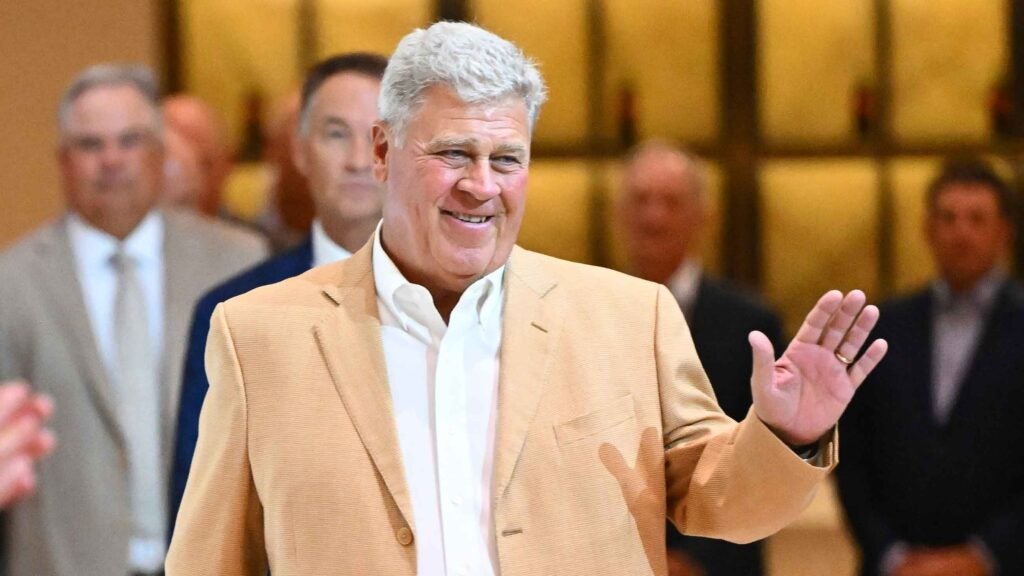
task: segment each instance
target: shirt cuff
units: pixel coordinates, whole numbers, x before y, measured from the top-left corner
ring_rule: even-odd
[[[879,566],[880,573],[884,576],[891,576],[895,571],[904,561],[908,553],[908,545],[904,542],[897,542],[889,547],[882,556]]]
[[[982,560],[986,566],[988,574],[995,576],[999,574],[999,564],[990,548],[983,539],[977,536],[972,536],[967,544],[972,547],[981,556]]]

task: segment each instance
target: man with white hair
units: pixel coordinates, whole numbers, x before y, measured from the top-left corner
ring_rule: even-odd
[[[41,576],[159,574],[164,556],[166,521],[166,477],[169,466],[170,440],[189,314],[196,298],[212,285],[263,257],[266,249],[259,237],[198,216],[159,208],[164,155],[157,88],[152,73],[144,67],[106,64],[85,69],[67,88],[59,106],[59,161],[68,212],[0,254],[0,379],[23,379],[51,397],[56,409],[50,424],[61,443],[53,455],[38,466],[36,495],[10,508],[4,524],[6,576]]]
[[[835,424],[856,388],[886,352],[884,342],[875,342],[853,363],[878,315],[859,292],[825,294],[778,364],[764,334],[750,335],[754,351],[754,408],[739,425],[720,411],[698,360],[678,306],[665,287],[606,270],[549,258],[514,247],[524,212],[531,135],[545,92],[538,70],[512,43],[465,23],[440,23],[408,34],[396,49],[383,78],[374,138],[374,175],[386,185],[382,223],[367,244],[349,259],[227,301],[214,312],[206,360],[211,384],[201,418],[199,443],[167,563],[169,575],[314,574],[588,575],[665,574],[665,515],[685,532],[747,541],[765,536],[793,520],[836,460]]]

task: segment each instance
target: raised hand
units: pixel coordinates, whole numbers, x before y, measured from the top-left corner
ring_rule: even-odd
[[[753,352],[752,394],[756,413],[781,439],[794,447],[813,443],[834,426],[852,398],[855,391],[887,352],[887,343],[881,339],[873,341],[860,358],[856,359],[879,315],[877,307],[865,304],[864,292],[854,290],[845,295],[838,291],[831,291],[823,295],[811,311],[781,358],[775,362],[773,346],[765,335],[755,331],[748,336]]]

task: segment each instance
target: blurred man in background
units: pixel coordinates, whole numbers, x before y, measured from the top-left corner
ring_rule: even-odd
[[[51,397],[58,408],[51,421],[61,447],[38,468],[37,495],[11,508],[5,525],[7,576],[102,574],[157,574],[162,570],[166,524],[166,477],[189,313],[202,291],[266,255],[261,238],[192,214],[159,209],[164,157],[163,135],[157,88],[151,71],[140,66],[98,65],[83,71],[68,87],[58,107],[59,161],[68,213],[0,254],[0,379],[24,379]]]
[[[255,288],[301,274],[313,267],[346,258],[366,242],[380,219],[383,189],[373,178],[370,170],[372,163],[370,130],[377,117],[377,100],[381,78],[387,63],[383,56],[365,53],[351,53],[326,59],[310,69],[303,87],[299,117],[292,134],[295,163],[307,180],[316,209],[311,233],[296,247],[230,280],[208,292],[197,305],[192,324],[179,408],[174,462],[172,472],[171,518],[173,522],[185,488],[198,436],[199,415],[208,387],[204,358],[211,317],[216,304]]]
[[[1001,266],[1013,238],[1013,191],[985,162],[969,160],[949,162],[928,189],[924,229],[939,276],[925,290],[884,304],[877,333],[890,341],[890,355],[857,395],[843,419],[844,457],[837,471],[841,495],[852,530],[862,551],[862,575],[923,576],[974,576],[1024,574],[1024,419],[1024,289]]]
[[[184,94],[176,94],[165,98],[162,103],[162,111],[165,124],[188,143],[194,152],[198,163],[201,186],[199,192],[198,205],[201,212],[209,216],[218,216],[223,191],[225,183],[232,170],[233,156],[229,139],[223,122],[215,110],[206,102],[195,96]]]
[[[202,204],[205,187],[199,156],[194,146],[184,135],[171,125],[164,125],[165,156],[161,204],[199,213],[203,212]]]
[[[625,232],[629,271],[639,277],[666,285],[678,301],[689,326],[699,358],[712,384],[718,403],[729,416],[738,421],[746,416],[752,403],[750,380],[752,364],[747,337],[754,330],[760,331],[769,337],[776,352],[784,349],[780,319],[767,307],[723,281],[712,278],[704,271],[700,261],[700,248],[709,214],[706,196],[707,176],[701,159],[666,141],[649,141],[636,148],[626,160],[617,213],[621,229]],[[670,524],[668,530],[669,569],[672,576],[755,576],[762,573],[761,544],[737,545],[717,540],[681,536]]]

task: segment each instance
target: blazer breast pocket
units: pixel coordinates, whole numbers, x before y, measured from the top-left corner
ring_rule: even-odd
[[[635,409],[632,395],[626,395],[615,400],[611,403],[588,413],[555,426],[555,432],[558,444],[563,446],[575,443],[596,436],[602,436],[602,432],[629,424],[635,419]]]

